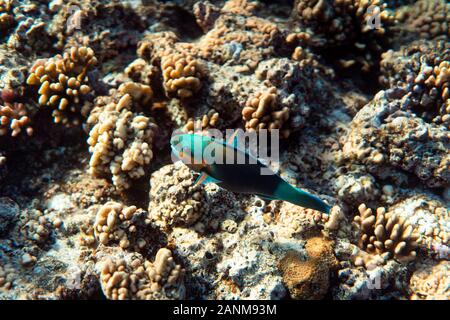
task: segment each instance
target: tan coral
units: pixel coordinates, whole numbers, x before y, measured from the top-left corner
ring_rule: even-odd
[[[40,246],[44,246],[50,239],[51,234],[54,229],[54,226],[51,220],[40,210],[33,209],[29,210],[22,211],[19,217],[18,227],[20,238],[23,243]]]
[[[138,179],[144,176],[148,165],[153,157],[152,146],[154,137],[157,127],[150,118],[133,111],[133,104],[135,104],[131,95],[127,93],[119,98],[106,97],[107,104],[102,106],[101,102],[91,113],[87,121],[88,126],[91,126],[88,139],[89,149],[92,155],[90,161],[90,173],[95,176],[99,176],[111,174],[113,183],[119,190],[127,189],[131,187],[132,180]],[[142,97],[138,93],[138,97]]]
[[[165,166],[153,174],[150,183],[151,185],[150,194],[149,215],[156,225],[165,228],[176,226],[189,226],[196,222],[208,209],[207,205],[205,192],[202,186],[195,186],[195,177],[188,167],[179,161],[172,165]]]
[[[12,1],[10,0],[0,0],[0,36],[13,25],[14,19],[13,15],[11,13],[12,5]]]
[[[144,217],[144,211],[134,206],[125,206],[122,204],[115,202],[109,202],[105,204],[98,210],[94,224],[94,234],[98,241],[104,245],[107,245],[111,243],[118,243],[123,250],[132,247],[138,250],[142,249],[147,245],[146,240],[138,236],[137,223],[140,216]]]
[[[184,271],[181,266],[176,264],[172,256],[171,251],[165,248],[160,248],[157,253],[154,262],[148,261],[138,254],[133,254],[129,262],[124,259],[114,259],[109,258],[102,263],[100,277],[101,285],[106,298],[114,300],[153,300],[184,299],[184,290],[183,279]]]
[[[8,263],[7,263],[3,265],[0,265],[0,290],[2,289],[7,290],[11,289],[13,286],[14,280],[17,275],[16,274],[16,269],[12,264]]]
[[[30,136],[33,134],[33,130],[30,125],[31,120],[29,116],[26,108],[23,103],[16,102],[10,103],[5,101],[2,106],[0,103],[0,136],[6,135],[9,131],[13,137],[14,137],[20,134],[24,129],[28,136]],[[1,98],[0,101],[1,104]]]
[[[256,95],[247,100],[246,105],[242,111],[242,115],[245,125],[247,131],[258,131],[262,129],[266,129],[270,131],[276,129],[280,130],[280,137],[287,138],[291,132],[285,125],[289,117],[290,112],[288,107],[282,107],[279,102],[276,88],[272,87],[266,91],[257,93]]]
[[[128,94],[132,97],[133,101],[138,103],[144,107],[148,105],[153,98],[153,91],[150,86],[134,82],[125,82],[119,86],[118,91],[120,95],[124,95]]]
[[[202,78],[203,74],[202,68],[198,60],[195,59],[191,56],[178,53],[170,53],[163,56],[161,60],[161,66],[164,82],[164,86],[167,96],[171,96],[173,94],[182,99],[191,97],[200,90],[202,84],[200,79]]]
[[[279,268],[282,273],[284,282],[288,288],[292,298],[297,299],[304,299],[313,300],[322,299],[328,291],[330,284],[330,274],[337,264],[334,254],[331,241],[322,237],[314,237],[307,240],[306,249],[308,256],[305,262],[296,251],[289,251],[283,259],[279,263]]]
[[[212,109],[207,113],[201,117],[196,119],[190,118],[186,124],[183,128],[183,131],[191,133],[196,132],[200,132],[204,130],[207,130],[211,128],[216,128],[220,120],[220,117],[218,112],[217,112],[213,109]]]
[[[409,285],[411,293],[410,299],[415,300],[450,300],[450,279],[449,275],[450,271],[450,261],[443,260],[437,263],[427,264],[422,265],[412,274]]]
[[[414,260],[417,254],[416,252],[418,235],[415,232],[414,227],[402,218],[391,212],[386,212],[385,208],[379,207],[374,215],[372,209],[367,208],[365,204],[361,204],[358,208],[359,214],[354,219],[359,231],[359,237],[358,246],[363,250],[370,254],[382,256],[384,260],[392,258],[400,262],[405,263]],[[356,259],[355,265],[369,264],[367,257],[361,257]]]
[[[39,100],[39,105],[49,107],[54,111],[52,113],[55,123],[60,123],[68,125],[80,123],[80,117],[86,115],[91,106],[90,102],[83,98],[92,91],[87,74],[87,72],[97,64],[97,60],[92,49],[87,47],[73,47],[65,52],[63,56],[59,55],[46,60],[38,60],[31,69],[31,72],[27,80],[27,84],[31,86],[39,86],[38,94],[40,95]]]
[[[155,67],[148,63],[142,58],[138,58],[128,65],[125,69],[125,73],[132,81],[140,83],[147,85],[151,85],[152,78],[156,76],[157,72]]]

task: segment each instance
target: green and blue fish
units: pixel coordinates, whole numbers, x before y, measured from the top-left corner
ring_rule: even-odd
[[[325,213],[329,213],[331,207],[317,197],[291,185],[250,154],[237,146],[237,138],[234,136],[230,138],[228,143],[224,141],[207,136],[196,134],[179,134],[173,136],[171,140],[171,148],[174,155],[192,169],[202,174],[195,183],[197,184],[214,183],[225,189],[236,193],[253,194],[267,200],[280,200],[289,202],[300,206],[317,210]],[[205,154],[211,155],[215,160],[219,159],[219,161],[207,161]],[[226,161],[231,154],[233,160],[240,159],[245,159],[245,161]],[[271,173],[269,174],[262,174],[263,171]]]

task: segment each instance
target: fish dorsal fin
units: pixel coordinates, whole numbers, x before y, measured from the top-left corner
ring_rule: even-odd
[[[215,179],[207,174],[206,173],[202,173],[197,179],[194,185],[194,187],[195,187],[201,184],[214,183],[218,184],[222,181]]]

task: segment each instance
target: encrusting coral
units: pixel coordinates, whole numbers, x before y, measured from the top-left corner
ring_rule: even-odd
[[[133,247],[138,251],[146,246],[146,240],[139,236],[138,228],[145,224],[145,211],[136,208],[136,206],[130,206],[128,207],[116,202],[109,202],[105,204],[98,210],[94,224],[94,234],[98,241],[104,245],[108,245],[112,242],[118,243],[122,249]]]
[[[262,129],[266,129],[270,131],[276,129],[280,130],[280,136],[287,138],[291,131],[283,126],[289,118],[289,107],[283,107],[278,100],[276,88],[272,87],[265,92],[260,92],[248,100],[245,106],[242,110],[242,118],[246,121],[245,125],[246,131],[258,131]]]
[[[176,264],[170,250],[165,248],[160,248],[156,254],[154,262],[145,259],[139,254],[126,255],[122,258],[107,258],[100,263],[100,280],[102,289],[106,297],[113,300],[153,300],[184,299],[184,290],[183,279],[184,271],[180,265]]]
[[[436,264],[426,264],[420,265],[418,269],[411,276],[410,282],[411,300],[450,300],[450,277],[448,276],[450,271],[450,262],[443,260]]]
[[[398,51],[388,51],[382,55],[382,60],[380,64],[382,74],[380,78],[380,82],[387,87],[404,89],[406,94],[409,98],[408,103],[411,109],[419,116],[427,120],[438,124],[442,123],[450,129],[450,46],[448,42],[442,41],[417,41],[403,47]]]
[[[135,105],[148,100],[148,94],[152,90],[147,86],[139,85],[123,84],[115,95],[111,97],[99,97],[97,105],[92,111],[87,121],[90,130],[88,139],[89,149],[92,154],[89,165],[89,172],[95,176],[99,176],[111,174],[113,183],[119,190],[130,188],[132,180],[138,179],[144,176],[149,163],[153,157],[152,146],[157,127],[151,119],[135,111]]]
[[[390,177],[399,184],[408,182],[408,177],[393,169],[399,168],[412,173],[429,186],[435,187],[447,185],[450,180],[450,155],[447,150],[450,143],[447,131],[444,126],[438,126],[432,123],[427,123],[421,118],[414,115],[410,110],[411,100],[406,97],[402,99],[390,99],[391,95],[396,94],[396,90],[389,92],[382,91],[377,94],[373,100],[359,111],[350,124],[350,131],[344,141],[342,159],[337,161],[347,165],[356,164],[363,164],[369,172],[379,177]]]
[[[76,125],[80,123],[80,118],[86,116],[92,105],[90,101],[84,98],[92,91],[89,81],[87,73],[97,64],[97,60],[92,49],[87,47],[73,47],[65,52],[63,56],[59,55],[49,59],[41,60],[37,60],[31,69],[30,74],[27,80],[27,84],[31,86],[39,86],[39,105],[50,107],[55,122],[67,125]]]
[[[288,288],[292,298],[297,299],[309,299],[314,300],[323,298],[327,292],[330,285],[330,275],[332,271],[337,265],[337,261],[334,255],[331,241],[322,237],[313,237],[307,240],[306,249],[308,256],[305,261],[294,251],[289,251],[286,255],[279,263],[279,268],[283,275],[283,279]]]
[[[419,237],[414,231],[414,227],[404,219],[391,212],[386,212],[385,208],[381,207],[377,208],[376,214],[369,208],[367,208],[365,204],[361,204],[358,208],[359,214],[354,220],[359,230],[359,235],[358,246],[363,250],[370,254],[374,254],[382,256],[384,260],[392,258],[400,262],[408,262],[414,260],[416,256],[417,241]],[[365,257],[356,257],[355,265],[370,265],[372,257],[363,256]]]

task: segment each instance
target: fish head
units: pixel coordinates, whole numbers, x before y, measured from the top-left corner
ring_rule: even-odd
[[[205,165],[202,159],[202,156],[205,145],[205,137],[200,135],[194,134],[183,134],[173,135],[170,141],[172,152],[177,158],[192,169],[196,171],[200,171]]]

